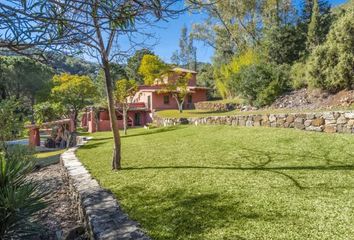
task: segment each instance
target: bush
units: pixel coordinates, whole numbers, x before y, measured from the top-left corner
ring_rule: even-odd
[[[17,145],[4,148],[1,149],[0,154],[0,239],[25,239],[30,235],[37,234],[39,229],[35,220],[32,218],[38,211],[43,209],[46,205],[43,200],[44,194],[42,193],[38,193],[38,185],[26,178],[26,175],[33,169],[34,163],[33,155],[26,147]]]
[[[334,92],[347,88],[351,90],[354,86],[354,7],[350,7],[344,15],[339,18],[332,26],[328,35],[328,37],[325,43],[315,48],[308,61],[308,73],[310,86],[317,87]]]
[[[226,99],[227,98],[232,98],[238,95],[230,88],[231,81],[235,82],[236,78],[234,78],[238,73],[242,67],[258,62],[258,57],[256,52],[252,49],[248,49],[248,50],[237,56],[233,57],[230,63],[222,65],[218,68],[214,69],[215,86],[222,98]]]
[[[233,82],[233,88],[238,90],[243,97],[248,100],[250,104],[260,107],[271,104],[275,99],[285,91],[289,89],[289,73],[288,75],[289,69],[288,65],[279,66],[272,64],[261,63],[257,64],[253,64],[245,67],[241,69],[239,73],[233,78],[237,80]]]
[[[291,66],[290,74],[291,84],[294,89],[300,89],[308,86],[307,78],[306,74],[307,68],[306,64],[301,62],[297,62],[299,63],[294,63],[292,67]]]

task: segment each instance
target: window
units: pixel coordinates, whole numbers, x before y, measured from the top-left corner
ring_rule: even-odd
[[[191,104],[192,104],[192,95],[188,95],[188,103]]]
[[[147,98],[148,104],[147,102],[148,106],[148,109],[151,109],[151,96],[148,96]]]
[[[169,95],[165,95],[164,97],[163,95],[163,100],[164,104],[169,104]]]

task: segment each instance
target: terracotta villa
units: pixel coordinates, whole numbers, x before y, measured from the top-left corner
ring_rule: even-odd
[[[135,95],[132,102],[129,107],[128,114],[128,126],[132,127],[137,126],[143,126],[148,123],[152,122],[154,112],[161,110],[174,109],[179,109],[176,101],[169,93],[161,93],[161,84],[156,83],[150,86],[143,85],[139,86],[139,90]],[[191,70],[180,68],[173,68],[171,73],[164,77],[162,84],[177,78],[179,74],[185,74],[189,73],[191,76],[188,83],[188,93],[184,102],[183,109],[193,109],[195,108],[194,104],[198,102],[207,100],[207,87],[198,87],[196,83],[197,72]],[[82,116],[82,126],[87,127],[89,132],[103,131],[107,131],[111,130],[109,117],[107,109],[99,109],[98,114],[91,108]],[[123,119],[121,110],[118,106],[116,109],[116,113],[119,128],[123,128]]]

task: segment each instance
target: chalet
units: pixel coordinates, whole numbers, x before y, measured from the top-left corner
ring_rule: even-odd
[[[183,107],[185,109],[193,109],[195,108],[194,104],[198,102],[207,100],[207,88],[197,86],[197,72],[191,70],[180,68],[175,68],[171,70],[171,74],[167,74],[162,80],[162,83],[156,82],[152,86],[141,85],[138,90],[129,106],[128,115],[128,127],[142,126],[152,122],[154,112],[161,110],[178,109],[177,101],[170,94],[161,92],[162,84],[175,79],[181,74],[190,74],[190,78],[188,84],[188,93],[185,99]],[[108,110],[103,108],[95,111],[91,108],[86,111],[82,119],[82,126],[87,128],[89,132],[104,131],[111,131]],[[118,121],[118,127],[123,129],[123,119],[121,110],[118,106],[116,109],[116,114]]]

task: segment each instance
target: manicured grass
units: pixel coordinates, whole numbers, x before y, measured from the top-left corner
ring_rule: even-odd
[[[58,163],[60,159],[60,154],[61,154],[67,149],[60,149],[62,150],[58,150],[46,152],[37,153],[35,156],[37,161],[37,165],[41,166],[39,167],[44,167],[49,165]]]
[[[128,136],[122,138],[122,171],[111,171],[112,138],[110,133],[99,133],[93,134],[94,139],[78,150],[78,156],[102,186],[112,191],[118,198],[123,208],[133,220],[137,220],[153,239],[206,239],[258,239],[351,239],[354,235],[354,136],[308,132],[291,129],[265,128],[246,128],[226,126],[178,126],[180,127],[161,128],[149,130],[141,129],[130,130]]]

